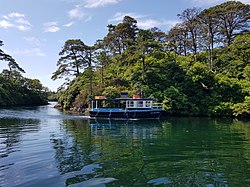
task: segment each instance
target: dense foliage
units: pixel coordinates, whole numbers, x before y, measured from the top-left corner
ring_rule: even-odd
[[[4,61],[9,63],[8,64],[9,69],[4,69],[0,75],[0,107],[6,106],[29,105],[38,105],[47,104],[47,97],[48,89],[42,86],[42,85],[39,80],[26,78],[20,74],[25,72],[11,56],[7,54],[2,50],[0,48],[0,61]],[[0,46],[2,46],[4,42],[0,41]]]
[[[166,110],[169,114],[186,115],[227,116],[249,116],[250,112],[250,39],[249,24],[250,6],[234,1],[229,1],[202,11],[196,8],[188,9],[177,16],[183,21],[173,27],[167,34],[156,28],[147,30],[139,29],[134,18],[125,16],[122,22],[117,25],[108,25],[108,33],[102,40],[98,40],[94,46],[87,46],[80,40],[67,40],[59,56],[58,69],[53,75],[53,79],[65,78],[66,82],[60,89],[59,102],[63,108],[80,108],[85,107],[89,99],[95,95],[105,95],[109,97],[118,97],[120,91],[127,91],[130,95],[139,94],[143,97],[152,97],[163,103]]]

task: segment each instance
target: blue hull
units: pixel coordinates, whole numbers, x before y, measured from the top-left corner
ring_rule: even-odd
[[[126,110],[128,111],[122,110],[101,110],[95,109],[97,110],[90,110],[90,117],[95,118],[109,118],[126,119],[145,119],[150,118],[155,119],[160,118],[160,116],[162,112],[162,110],[153,110],[155,109],[149,110]]]

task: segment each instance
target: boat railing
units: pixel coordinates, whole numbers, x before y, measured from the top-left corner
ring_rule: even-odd
[[[156,109],[162,109],[163,108],[162,103],[153,103],[153,106],[152,107]]]

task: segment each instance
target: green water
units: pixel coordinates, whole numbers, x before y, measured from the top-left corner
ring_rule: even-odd
[[[4,187],[19,186],[47,186],[75,186],[79,187],[94,186],[101,187],[110,186],[120,187],[129,186],[206,186],[211,187],[216,186],[250,186],[250,122],[245,122],[226,119],[190,118],[168,118],[159,120],[135,121],[98,121],[87,119],[82,116],[63,114],[50,106],[9,109],[0,109],[0,186]]]

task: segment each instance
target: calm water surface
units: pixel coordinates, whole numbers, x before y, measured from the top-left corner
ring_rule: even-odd
[[[64,114],[54,109],[52,104],[48,106],[7,109],[0,109],[0,186],[4,187],[21,186],[32,186],[36,187],[43,186],[63,186],[80,187],[95,186],[99,187],[112,186],[118,187],[131,186],[206,186],[211,187],[216,186],[250,186],[250,122],[246,122],[230,120],[220,120],[201,118],[168,118],[160,121],[156,120],[140,121],[98,121],[87,119],[82,116]]]

